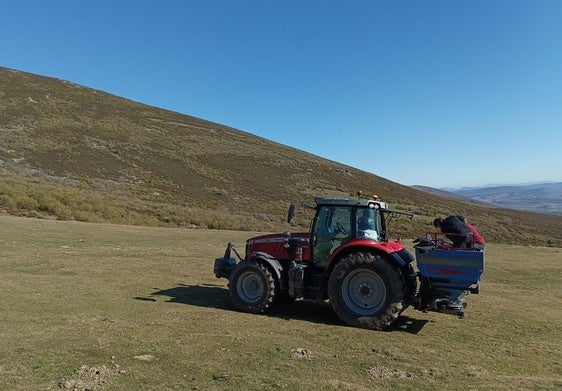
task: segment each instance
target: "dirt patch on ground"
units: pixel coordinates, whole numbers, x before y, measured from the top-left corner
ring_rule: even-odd
[[[313,356],[311,351],[309,349],[305,348],[297,348],[293,350],[292,349],[291,355],[293,358],[300,359],[310,360]]]
[[[154,356],[150,354],[148,354],[144,355],[134,356],[135,359],[142,361],[152,361],[154,358]]]
[[[409,372],[397,369],[394,369],[383,366],[375,366],[367,370],[368,378],[370,382],[381,380],[391,379],[392,378],[405,379],[409,380],[413,379],[413,375]]]
[[[120,369],[119,365],[114,364],[112,367],[100,366],[91,366],[83,365],[77,369],[72,377],[68,379],[64,378],[59,385],[61,389],[76,391],[92,391],[103,390],[108,384],[111,378],[117,375],[124,373],[124,370]]]

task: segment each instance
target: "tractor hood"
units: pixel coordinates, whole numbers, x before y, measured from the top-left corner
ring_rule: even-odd
[[[308,241],[309,235],[307,232],[295,233],[284,232],[286,233],[281,233],[262,235],[250,238],[246,242],[246,257],[255,252],[263,252],[268,254],[277,259],[287,259],[288,257],[287,249],[285,245],[289,239],[297,239],[302,241],[303,255],[304,260],[310,259],[310,254]]]

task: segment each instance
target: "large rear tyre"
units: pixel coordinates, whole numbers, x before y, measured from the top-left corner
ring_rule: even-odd
[[[387,259],[368,253],[352,253],[341,260],[335,267],[330,276],[328,286],[329,297],[332,307],[341,320],[351,326],[369,329],[381,329],[391,324],[399,315],[404,307],[404,301],[406,294],[406,287],[401,274]]]
[[[229,292],[234,305],[240,310],[244,312],[255,313],[265,313],[271,306],[275,298],[275,281],[270,271],[264,265],[254,261],[242,262],[233,270],[229,280]]]

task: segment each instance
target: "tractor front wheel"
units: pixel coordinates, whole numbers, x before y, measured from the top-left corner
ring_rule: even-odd
[[[263,313],[269,309],[272,304],[275,297],[275,281],[270,271],[264,265],[254,261],[242,262],[232,271],[229,281],[229,292],[232,300],[236,307],[243,312],[256,313]]]
[[[397,318],[404,307],[404,300],[406,293],[406,287],[401,274],[388,260],[370,253],[360,253],[351,254],[341,260],[335,267],[330,276],[328,285],[329,297],[332,306],[337,315],[346,323],[352,326],[369,329],[381,329],[389,325]]]

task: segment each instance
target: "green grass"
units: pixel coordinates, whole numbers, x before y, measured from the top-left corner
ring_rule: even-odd
[[[228,240],[241,246],[252,232],[126,226],[18,218],[0,215],[1,296],[0,311],[0,389],[20,390],[39,389],[59,389],[62,385],[117,390],[197,390],[264,389],[384,390],[388,389],[451,390],[556,390],[562,388],[562,280],[561,249],[491,244],[487,250],[487,266],[480,295],[471,295],[465,320],[446,315],[406,310],[394,330],[377,332],[343,326],[327,304],[298,301],[262,316],[237,312],[229,300],[225,279],[215,279],[212,270],[214,258],[221,256]],[[308,359],[293,356],[297,348],[308,349],[313,356]],[[88,370],[100,372],[96,379]],[[140,359],[150,354],[151,360]]]

